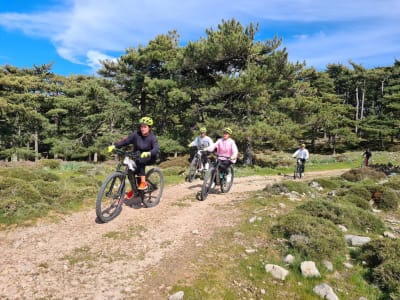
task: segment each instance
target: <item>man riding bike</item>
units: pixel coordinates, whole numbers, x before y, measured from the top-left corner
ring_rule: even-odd
[[[302,171],[304,177],[304,174],[305,164],[309,157],[309,153],[307,149],[305,148],[305,144],[301,144],[300,148],[296,150],[292,157],[300,159],[302,162]]]
[[[137,172],[140,177],[140,183],[138,187],[139,190],[145,190],[147,187],[145,176],[145,169],[146,165],[154,164],[159,153],[159,146],[157,137],[153,134],[152,130],[152,126],[154,125],[153,119],[149,117],[142,117],[139,121],[139,130],[133,131],[125,138],[120,141],[115,143],[108,147],[108,152],[112,152],[113,148],[118,148],[132,144],[134,151],[138,151],[141,153],[139,158],[135,162],[137,166]],[[127,198],[131,198],[133,195],[133,191],[127,192]]]
[[[202,150],[206,150],[206,148],[211,146],[214,144],[212,139],[208,136],[206,135],[207,131],[206,127],[201,127],[199,131],[200,131],[200,134],[190,143],[189,143],[188,147],[197,147],[197,149]],[[208,151],[203,151],[201,155],[202,164],[204,169],[208,171],[209,166],[207,161]]]

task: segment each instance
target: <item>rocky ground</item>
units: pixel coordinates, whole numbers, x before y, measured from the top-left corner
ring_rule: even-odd
[[[153,208],[137,208],[125,205],[119,217],[107,224],[97,223],[94,209],[44,220],[33,226],[8,229],[0,232],[0,299],[167,299],[168,287],[174,284],[176,278],[190,277],[192,272],[189,262],[194,258],[206,240],[218,229],[228,226],[234,226],[240,212],[230,203],[247,197],[246,192],[261,190],[267,185],[282,180],[284,176],[255,176],[243,178],[236,178],[231,191],[227,194],[212,194],[204,201],[196,201],[196,193],[201,189],[201,181],[197,180],[192,183],[184,183],[166,188],[162,200],[158,206]],[[307,173],[305,180],[325,176],[337,176],[345,170],[332,171]],[[158,273],[157,280],[153,280],[153,273]]]

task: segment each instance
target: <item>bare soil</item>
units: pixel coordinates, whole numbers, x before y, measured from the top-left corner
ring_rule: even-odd
[[[94,208],[69,215],[41,221],[30,227],[11,228],[0,232],[0,299],[167,299],[170,286],[181,278],[190,278],[193,272],[190,263],[196,256],[203,244],[217,231],[222,228],[235,225],[239,218],[240,212],[233,203],[249,196],[246,192],[261,190],[267,185],[282,180],[284,176],[254,176],[243,178],[235,178],[231,191],[226,194],[210,194],[205,201],[196,201],[196,193],[201,189],[201,180],[196,180],[191,183],[184,183],[166,188],[162,200],[158,206],[153,208],[141,208],[125,205],[120,215],[114,220],[103,225],[97,222]],[[345,170],[336,170],[321,172],[308,172],[304,180],[315,178],[341,175]]]

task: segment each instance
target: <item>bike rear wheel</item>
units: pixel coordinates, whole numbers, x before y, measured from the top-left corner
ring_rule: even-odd
[[[234,170],[232,166],[229,166],[228,171],[229,172],[225,174],[224,178],[221,179],[221,183],[220,188],[221,186],[221,192],[224,193],[228,193],[230,190],[233,184],[234,174]],[[230,176],[230,178],[227,177]]]
[[[141,198],[143,203],[145,207],[153,207],[159,204],[163,193],[164,185],[164,177],[162,171],[158,168],[151,168],[146,174],[146,181],[148,186],[146,190],[140,191]]]
[[[117,217],[120,213],[122,209],[122,206],[125,193],[125,180],[126,176],[120,172],[114,172],[108,176],[101,186],[96,200],[96,214],[99,220],[100,220],[104,223],[108,222]]]
[[[200,195],[200,200],[204,201],[207,197],[210,191],[212,186],[215,181],[216,173],[214,168],[212,168],[205,174],[204,178]]]
[[[196,155],[192,160],[189,168],[188,181],[188,182],[192,182],[194,179],[198,171],[199,165],[201,162],[201,161]]]

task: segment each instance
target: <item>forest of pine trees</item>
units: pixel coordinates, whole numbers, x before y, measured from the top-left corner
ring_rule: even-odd
[[[395,60],[393,66],[368,69],[350,60],[349,67],[339,64],[328,64],[323,72],[307,67],[305,62],[290,62],[281,39],[276,37],[262,42],[254,40],[258,28],[253,23],[245,27],[235,20],[221,22],[216,30],[206,30],[206,37],[179,47],[179,35],[174,31],[157,36],[145,46],[126,49],[125,53],[115,61],[103,61],[97,76],[62,76],[52,73],[50,64],[21,69],[8,65],[0,66],[0,159],[37,160],[41,158],[58,158],[68,160],[101,160],[105,158],[107,146],[129,133],[141,116],[148,115],[155,120],[154,130],[159,139],[163,157],[187,151],[186,145],[197,133],[199,126],[206,126],[210,135],[215,138],[225,125],[232,128],[244,162],[251,163],[252,151],[275,150],[292,150],[301,142],[305,142],[313,153],[333,153],[367,146],[378,150],[399,149],[400,119],[400,61]]]

